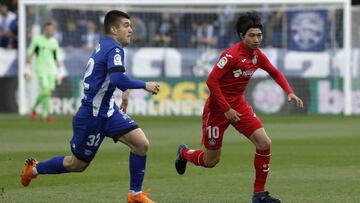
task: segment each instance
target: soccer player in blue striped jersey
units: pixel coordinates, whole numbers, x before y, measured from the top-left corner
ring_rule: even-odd
[[[101,41],[89,60],[86,69],[83,82],[84,96],[79,109],[72,122],[73,130],[73,137],[70,142],[70,145],[72,154],[68,156],[58,156],[42,162],[38,162],[33,158],[27,159],[21,177],[21,182],[23,186],[28,186],[31,180],[35,178],[40,174],[58,174],[72,172],[81,172],[85,170],[93,159],[104,138],[107,137],[112,138],[116,142],[120,141],[128,146],[131,150],[129,157],[130,183],[130,191],[127,198],[128,202],[133,203],[141,202],[145,203],[149,203],[153,202],[142,189],[142,185],[145,173],[146,163],[146,154],[149,146],[149,142],[144,133],[134,120],[125,114],[128,100],[128,89],[144,89],[154,94],[158,93],[160,87],[158,83],[154,82],[147,82],[133,79],[125,74],[124,51],[123,47],[130,43],[132,32],[131,23],[129,15],[121,11],[113,10],[107,13],[104,20],[105,37]],[[117,87],[123,91],[122,105],[119,107],[115,104],[113,93]]]

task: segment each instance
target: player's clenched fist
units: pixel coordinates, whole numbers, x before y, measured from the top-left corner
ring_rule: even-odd
[[[146,90],[150,92],[151,92],[156,95],[160,90],[160,85],[156,82],[146,82]]]

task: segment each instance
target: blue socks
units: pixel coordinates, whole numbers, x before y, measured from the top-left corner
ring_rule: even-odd
[[[48,160],[41,162],[37,164],[36,169],[39,174],[56,174],[67,173],[68,171],[64,168],[63,164],[64,156],[59,156]]]
[[[130,180],[130,189],[131,191],[138,192],[142,190],[142,185],[144,178],[145,174],[146,162],[147,157],[145,156],[140,156],[130,152],[129,160]],[[64,156],[60,156],[38,163],[36,167],[38,174],[56,174],[67,173],[68,171],[64,168],[63,164]]]
[[[130,180],[130,190],[135,191],[133,192],[138,192],[142,190],[142,184],[144,179],[146,164],[146,155],[144,156],[140,156],[130,152],[129,160]]]

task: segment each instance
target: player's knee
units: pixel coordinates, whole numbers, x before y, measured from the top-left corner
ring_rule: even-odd
[[[63,165],[66,170],[70,172],[82,172],[86,170],[86,169],[89,165],[89,163],[78,160],[79,159],[74,158],[74,156],[66,156],[64,160]]]
[[[65,168],[69,171],[74,172],[81,172],[85,171],[88,166],[89,165],[81,165],[73,164],[71,165],[70,165],[67,167]]]
[[[257,148],[261,150],[265,150],[270,149],[271,144],[271,140],[270,139],[266,139],[266,140],[259,142]]]
[[[135,147],[137,148],[134,149],[135,154],[139,155],[140,156],[144,156],[146,155],[150,145],[148,140],[144,141],[141,145]]]
[[[82,172],[86,170],[87,166],[77,166],[73,168],[73,172]]]
[[[214,159],[208,160],[204,160],[204,163],[207,168],[212,168],[216,166],[220,161],[220,158],[216,158]]]

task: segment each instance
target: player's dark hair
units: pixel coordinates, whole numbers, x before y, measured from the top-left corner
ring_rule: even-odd
[[[259,28],[262,32],[263,30],[263,26],[261,22],[261,18],[257,12],[255,11],[251,11],[253,12],[249,12],[241,13],[238,18],[236,25],[236,31],[239,37],[241,32],[243,35],[244,36],[249,29],[252,28]]]
[[[111,26],[118,26],[117,23],[118,18],[125,18],[130,19],[130,17],[127,13],[117,10],[111,10],[105,15],[104,24],[104,29],[106,34],[109,34]]]
[[[55,25],[50,21],[48,22],[47,22],[43,25],[42,30],[43,30],[49,26]]]

